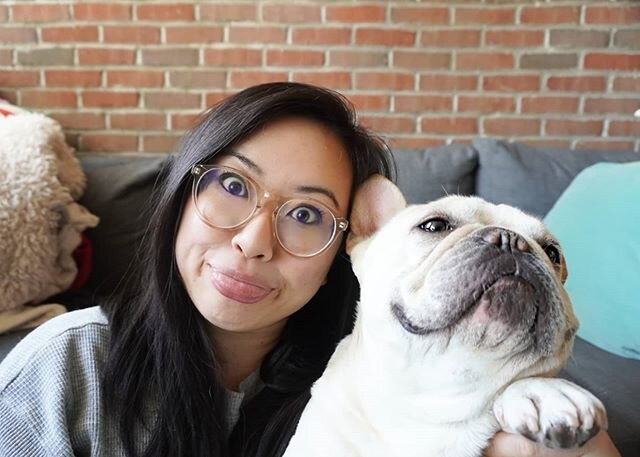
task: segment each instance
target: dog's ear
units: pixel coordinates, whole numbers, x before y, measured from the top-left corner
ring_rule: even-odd
[[[380,175],[372,175],[356,191],[350,219],[350,225],[351,229],[346,242],[346,252],[351,255],[352,248],[361,241],[371,236],[386,222],[392,217],[407,206],[405,199],[400,190],[388,179]]]

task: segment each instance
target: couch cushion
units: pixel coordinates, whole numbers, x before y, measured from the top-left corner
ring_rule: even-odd
[[[616,151],[575,151],[566,149],[540,148],[488,138],[477,138],[472,143],[478,152],[479,165],[476,180],[476,194],[490,202],[510,204],[540,217],[544,216],[571,181],[583,168],[598,162],[624,162],[640,160],[640,153]]]
[[[422,203],[437,199],[448,194],[457,194],[468,195],[474,192],[475,184],[475,172],[477,165],[477,152],[469,145],[454,144],[446,146],[422,149],[400,148],[393,150],[393,154],[397,167],[397,184],[409,203]]]
[[[167,156],[159,154],[129,155],[99,154],[77,154],[87,176],[88,186],[80,202],[100,218],[99,226],[86,232],[93,246],[93,267],[88,287],[99,296],[104,296],[111,293],[126,272],[142,237],[146,225],[145,214],[154,183]]]
[[[560,241],[567,261],[569,273],[566,288],[572,300],[576,314],[580,320],[579,336],[603,349],[625,357],[640,359],[640,161],[626,164],[597,164],[587,168],[578,175],[561,196],[544,219],[548,227]]]
[[[640,394],[638,383],[640,376],[640,361],[621,357],[602,350],[577,337],[572,354],[565,368],[560,376],[570,380],[584,387],[598,397],[606,406],[609,422],[609,434],[621,453],[622,457],[636,457],[640,455]]]

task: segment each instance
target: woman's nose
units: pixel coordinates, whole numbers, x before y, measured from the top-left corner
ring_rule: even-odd
[[[232,244],[235,248],[240,250],[246,258],[258,258],[264,261],[269,261],[273,257],[273,253],[276,241],[273,231],[273,213],[266,208],[263,208],[258,210],[250,220],[243,226],[238,231],[232,239]]]

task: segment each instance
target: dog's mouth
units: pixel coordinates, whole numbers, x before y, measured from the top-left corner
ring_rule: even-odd
[[[469,249],[460,249],[464,257],[453,254],[426,279],[422,302],[408,305],[401,298],[391,303],[392,315],[406,332],[416,335],[426,335],[438,331],[450,336],[454,333],[465,335],[465,340],[477,347],[495,347],[508,340],[511,345],[535,348],[539,354],[551,354],[555,349],[557,336],[563,325],[563,303],[557,292],[555,284],[543,262],[531,255],[525,256],[502,252],[497,254],[493,251],[488,254],[485,248],[480,247],[471,253]]]
[[[526,323],[529,333],[534,333],[537,327],[540,307],[538,303],[534,286],[522,277],[514,275],[500,277],[491,284],[478,288],[469,304],[460,314],[456,316],[445,326],[436,328],[414,322],[406,313],[401,303],[393,302],[391,308],[393,314],[400,324],[407,332],[418,335],[424,335],[435,330],[441,330],[452,327],[465,320],[469,320],[482,324],[498,321],[510,328]]]

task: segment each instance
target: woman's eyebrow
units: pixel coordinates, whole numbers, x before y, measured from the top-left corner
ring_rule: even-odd
[[[253,171],[257,174],[261,176],[264,174],[263,170],[253,161],[247,157],[233,150],[228,153],[228,155],[236,158]]]
[[[300,186],[295,189],[299,192],[306,193],[317,193],[322,194],[330,198],[335,205],[337,209],[341,209],[339,204],[333,192],[329,190],[322,187],[312,186]]]
[[[318,193],[327,196],[335,205],[337,209],[341,209],[341,208],[333,192],[325,188],[317,186],[297,186],[296,191],[303,193]],[[250,159],[236,151],[232,150],[228,154],[228,155],[236,158],[253,171],[258,175],[261,176],[264,174],[263,169]]]

